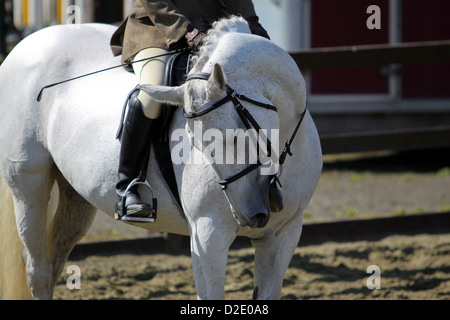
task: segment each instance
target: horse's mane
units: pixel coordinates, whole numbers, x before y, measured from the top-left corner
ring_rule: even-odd
[[[212,28],[208,32],[199,51],[192,59],[192,65],[193,63],[192,71],[193,73],[200,72],[203,67],[209,59],[210,56],[214,50],[217,46],[220,38],[226,33],[251,33],[250,29],[246,20],[239,16],[231,16],[228,18],[224,18],[213,23]]]
[[[207,33],[199,50],[191,59],[192,68],[190,74],[202,72],[203,68],[210,59],[210,58],[219,44],[222,37],[228,33],[251,33],[248,23],[244,18],[237,16],[229,16],[231,17],[221,19],[213,23],[212,28]],[[194,104],[192,100],[194,95],[189,93],[188,98],[191,101],[185,101],[185,106],[189,112],[194,112],[193,108]],[[191,82],[187,82],[187,91],[190,92],[194,84]]]

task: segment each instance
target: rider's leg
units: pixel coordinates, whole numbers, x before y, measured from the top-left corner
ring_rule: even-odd
[[[141,91],[138,96],[133,96],[130,100],[129,107],[122,134],[119,167],[119,180],[116,186],[116,190],[120,200],[116,203],[116,212],[121,215],[122,202],[125,191],[129,185],[139,174],[148,149],[150,144],[152,123],[159,117],[161,111],[161,107],[160,103],[154,100],[147,94]],[[132,64],[133,68],[138,80],[139,84],[154,84],[158,85],[163,84],[168,56],[166,56]],[[131,189],[129,194],[127,194],[125,206],[127,216],[146,217],[152,215],[152,207],[141,200],[136,186]],[[135,57],[134,61],[148,58],[162,54],[167,53],[167,51],[159,48],[151,48],[140,51]]]
[[[138,78],[139,84],[152,84],[159,85],[164,84],[166,65],[170,56],[164,56],[146,61],[134,63],[133,68],[135,73]],[[145,116],[151,119],[156,119],[160,116],[161,110],[161,104],[150,97],[147,93],[140,91],[138,98],[141,102]],[[135,56],[134,61],[169,53],[168,51],[160,48],[149,48],[141,51]]]

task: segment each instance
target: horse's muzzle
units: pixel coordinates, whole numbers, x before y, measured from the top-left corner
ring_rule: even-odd
[[[251,229],[264,228],[268,223],[270,219],[270,215],[269,211],[259,212],[256,213],[252,215],[243,215],[239,214],[234,210],[232,208],[232,212],[235,219],[241,227],[248,227]]]
[[[249,221],[248,226],[249,227],[253,229],[260,228],[264,228],[268,223],[270,219],[270,213],[264,212],[259,212],[261,213],[256,213],[254,216],[250,217]]]

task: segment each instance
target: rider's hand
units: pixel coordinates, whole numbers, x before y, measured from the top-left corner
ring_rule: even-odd
[[[203,41],[203,40],[206,36],[206,34],[196,29],[192,29],[194,30],[186,34],[186,37],[185,35],[188,44],[192,51],[194,52],[198,51],[199,47],[202,45]]]

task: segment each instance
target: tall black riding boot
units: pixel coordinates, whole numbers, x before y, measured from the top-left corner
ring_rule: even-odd
[[[116,191],[119,197],[118,201],[115,208],[116,214],[120,217],[124,215],[128,217],[149,217],[152,213],[152,206],[142,201],[138,192],[137,185],[132,187],[125,196],[125,192],[128,187],[140,174],[144,162],[150,146],[152,125],[155,120],[147,118],[144,114],[142,108],[142,104],[135,94],[130,99],[128,113],[122,130],[120,155],[118,175],[119,180],[116,186]],[[123,213],[123,200],[126,195],[125,208]]]

